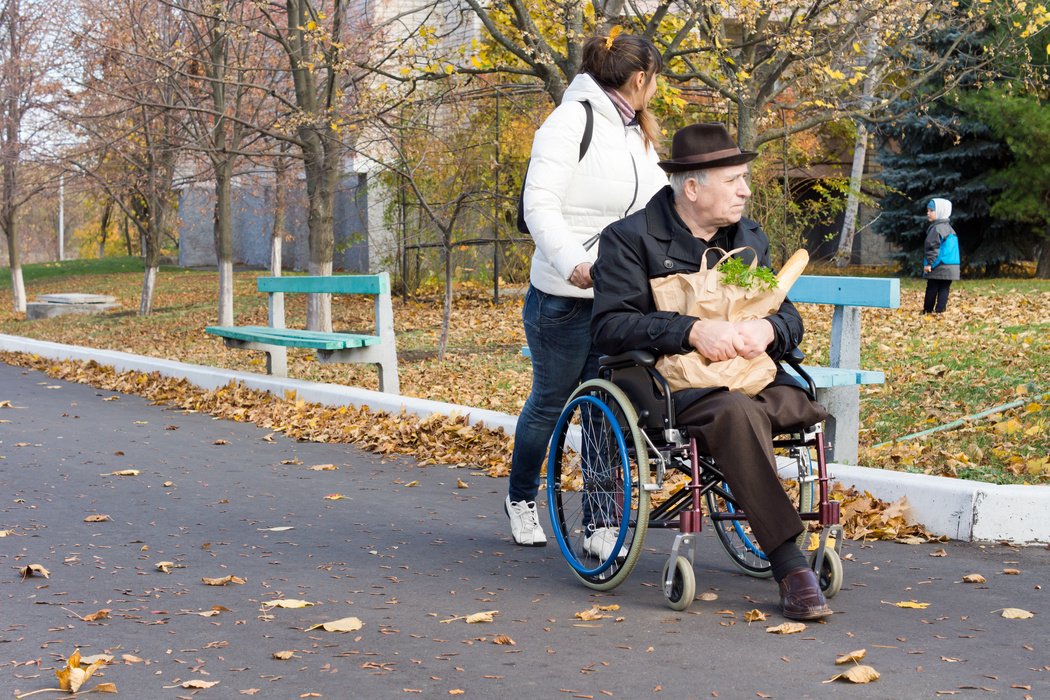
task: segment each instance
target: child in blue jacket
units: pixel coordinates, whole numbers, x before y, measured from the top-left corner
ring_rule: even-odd
[[[946,199],[934,198],[928,203],[927,216],[931,224],[928,230],[924,248],[923,272],[927,282],[924,302],[923,313],[943,313],[946,308],[951,282],[960,278],[960,258],[958,238],[949,221],[952,210],[952,203]]]

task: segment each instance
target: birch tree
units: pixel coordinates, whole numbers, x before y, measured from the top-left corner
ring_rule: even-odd
[[[218,326],[234,325],[232,217],[233,182],[239,162],[258,153],[246,149],[250,143],[259,143],[262,131],[273,127],[273,108],[266,96],[279,87],[278,74],[267,63],[268,46],[254,29],[261,17],[252,2],[244,0],[178,0],[172,4],[179,11],[186,30],[188,62],[180,55],[163,57],[171,70],[184,71],[173,84],[179,92],[189,138],[187,150],[202,154],[208,162],[214,189],[213,231],[219,276]]]
[[[65,117],[78,136],[82,146],[68,157],[73,168],[94,178],[114,199],[137,229],[142,241],[144,272],[139,314],[144,316],[152,313],[162,237],[172,218],[175,172],[183,141],[177,82],[180,72],[151,57],[179,54],[185,38],[180,23],[169,6],[147,0],[111,0],[104,5],[85,2],[80,9],[84,23],[76,38],[81,61],[78,72],[71,78],[81,86],[80,101],[66,110]],[[117,161],[119,168],[95,156],[104,151]]]
[[[0,227],[6,239],[13,298],[13,310],[22,313],[26,311],[26,296],[21,265],[21,245],[19,231],[20,207],[45,185],[39,182],[28,186],[22,174],[25,161],[40,154],[41,141],[47,141],[49,124],[47,110],[59,90],[56,81],[47,73],[57,68],[62,57],[64,43],[56,33],[54,21],[60,8],[56,3],[39,0],[8,0],[0,13]],[[34,112],[34,119],[26,119]]]

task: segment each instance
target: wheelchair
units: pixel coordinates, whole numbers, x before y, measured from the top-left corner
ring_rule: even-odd
[[[547,468],[548,507],[556,541],[577,579],[594,590],[609,591],[623,582],[638,562],[649,528],[678,529],[662,575],[663,592],[671,609],[686,610],[695,598],[696,582],[693,568],[696,540],[706,513],[721,545],[737,568],[754,577],[771,577],[771,566],[748,527],[746,513],[739,507],[715,462],[697,449],[697,441],[675,426],[675,408],[669,385],[655,368],[656,358],[647,351],[601,357],[599,378],[582,383],[569,399],[558,420],[551,442]],[[835,596],[842,584],[841,548],[843,539],[838,502],[829,500],[822,428],[819,424],[789,435],[775,437],[773,445],[797,464],[797,507],[806,528],[797,540],[805,552],[811,521],[823,526],[809,559],[826,597]],[[608,554],[589,550],[586,543],[593,532],[602,527],[618,528],[618,538]],[[816,386],[801,366],[803,355],[797,350],[784,361],[806,382],[809,395],[816,400]],[[654,506],[652,496],[662,492],[676,470],[682,474],[666,499]]]

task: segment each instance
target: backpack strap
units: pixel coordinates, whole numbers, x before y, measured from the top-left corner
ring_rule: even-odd
[[[585,126],[579,149],[579,160],[581,161],[586,154],[589,148],[593,133],[594,122],[593,113],[593,108],[589,101],[581,101],[585,111]],[[528,174],[528,164],[525,175],[522,180],[522,186],[519,195],[516,216],[516,227],[519,232],[529,235],[530,233],[524,218],[523,195]],[[589,249],[593,244],[593,240],[588,242],[585,247]]]
[[[585,100],[582,104],[585,110],[586,115],[584,132],[581,140],[579,152],[579,159],[581,162],[588,150],[592,138],[594,122],[593,115],[593,108],[590,102]]]

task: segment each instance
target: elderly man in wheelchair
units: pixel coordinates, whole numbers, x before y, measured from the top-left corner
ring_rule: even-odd
[[[666,594],[673,608],[683,609],[692,601],[696,583],[692,572],[693,534],[700,530],[702,498],[722,544],[741,568],[757,576],[772,576],[779,584],[781,612],[790,619],[811,620],[831,615],[824,593],[829,587],[828,576],[841,577],[841,565],[834,549],[823,550],[829,529],[841,540],[837,504],[828,500],[820,423],[829,415],[801,385],[778,364],[784,359],[797,367],[804,323],[788,300],[769,318],[739,323],[708,321],[656,308],[648,280],[698,270],[705,254],[712,266],[719,256],[713,249],[751,248],[739,254],[746,263],[757,253],[759,265],[770,267],[768,239],[757,223],[741,216],[748,196],[747,163],[758,154],[741,151],[721,124],[696,124],[674,134],[670,160],[660,162],[672,183],[652,198],[646,208],[605,228],[593,272],[595,296],[592,330],[597,348],[604,353],[602,378],[580,387],[565,409],[551,445],[548,496],[557,537],[577,575],[590,586],[604,590],[618,584],[638,559],[646,527],[677,527],[680,531],[664,573]],[[672,393],[653,366],[654,357],[695,351],[714,361],[767,354],[778,363],[775,380],[753,397],[721,387],[693,388]],[[775,445],[787,446],[800,465],[799,504],[785,490],[777,474]],[[690,475],[690,485],[650,511],[650,495],[671,467]],[[815,563],[800,550],[805,518],[825,525]],[[572,449],[569,428],[575,423],[583,444]],[[773,440],[784,432],[795,435],[787,443]],[[811,453],[817,452],[820,472],[813,472]],[[677,556],[685,546],[691,559]],[[828,573],[829,559],[839,569]],[[570,475],[573,453],[578,464]],[[574,478],[586,485],[569,487]]]

